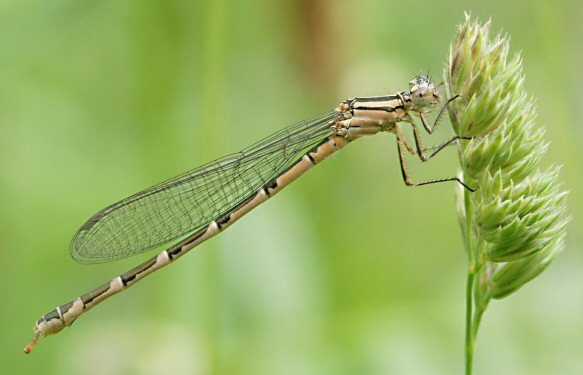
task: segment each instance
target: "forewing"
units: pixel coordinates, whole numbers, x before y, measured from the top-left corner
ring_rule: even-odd
[[[204,228],[217,218],[229,212],[250,196],[289,168],[306,152],[331,134],[330,123],[338,116],[334,111],[321,117],[292,125],[253,145],[236,154],[229,155],[149,188],[111,205],[94,214],[77,232],[71,243],[71,256],[80,263],[99,263],[131,256],[173,241]]]

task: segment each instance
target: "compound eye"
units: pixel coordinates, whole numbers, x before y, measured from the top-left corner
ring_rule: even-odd
[[[420,87],[416,87],[416,89],[412,91],[412,95],[417,98],[419,99],[423,99],[426,95],[427,97],[428,90],[425,88]]]

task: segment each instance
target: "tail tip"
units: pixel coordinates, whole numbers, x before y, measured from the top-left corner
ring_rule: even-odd
[[[24,352],[25,354],[29,354],[32,350],[36,344],[38,340],[39,336],[39,334],[37,333],[28,345],[24,348]]]

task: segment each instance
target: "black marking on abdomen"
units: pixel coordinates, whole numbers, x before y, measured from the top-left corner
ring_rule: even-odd
[[[226,225],[230,224],[231,219],[231,215],[236,212],[249,203],[255,199],[260,192],[256,192],[251,194],[245,199],[236,206],[231,209],[225,214],[215,221],[220,231]],[[260,191],[262,190],[268,196],[266,189],[263,186]]]
[[[70,302],[60,306],[61,314],[66,314],[68,310],[72,307],[75,301],[72,301]]]
[[[328,137],[324,139],[319,143],[318,144],[308,151],[306,155],[309,157],[312,162],[313,165],[316,165],[315,159],[311,156],[311,153],[313,153],[317,154],[320,147],[326,144],[333,138],[330,137]],[[301,159],[300,159],[294,165],[298,163]]]
[[[147,270],[153,266],[157,261],[157,256],[149,259],[145,262],[137,266],[132,269],[121,275],[120,274],[120,278],[124,286],[127,286],[128,283],[132,281],[141,273]]]
[[[84,295],[80,297],[81,300],[84,305],[84,306],[92,302],[98,297],[105,293],[106,292],[111,288],[111,284],[107,283]]]
[[[61,315],[58,310],[59,309],[55,309],[50,312],[44,315],[43,318],[45,321],[49,321],[53,319],[58,319],[64,322]]]
[[[323,145],[329,142],[332,138],[333,137],[326,137],[311,150],[314,151],[316,150]]]
[[[270,182],[265,185],[264,186],[263,188],[268,198],[269,197],[271,196],[269,189],[274,190],[278,187],[277,178],[278,178],[285,173],[286,172],[282,173]],[[292,166],[296,164],[295,162]]]
[[[183,247],[188,245],[195,241],[207,232],[208,228],[208,225],[198,231],[194,233],[185,239],[179,242],[172,247],[166,250],[166,252],[171,260],[177,255],[181,253]]]
[[[230,220],[231,212],[228,213],[224,215],[216,220],[215,221],[219,230],[221,230],[224,225],[227,224]]]

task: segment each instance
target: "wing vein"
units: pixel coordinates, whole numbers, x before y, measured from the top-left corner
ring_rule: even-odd
[[[292,166],[306,152],[331,134],[330,122],[337,118],[336,112],[330,112],[320,117],[291,125],[239,152],[221,158],[146,189],[107,207],[94,214],[76,233],[71,244],[71,256],[80,263],[99,263],[132,256],[182,238],[203,228],[237,207],[264,186]]]

